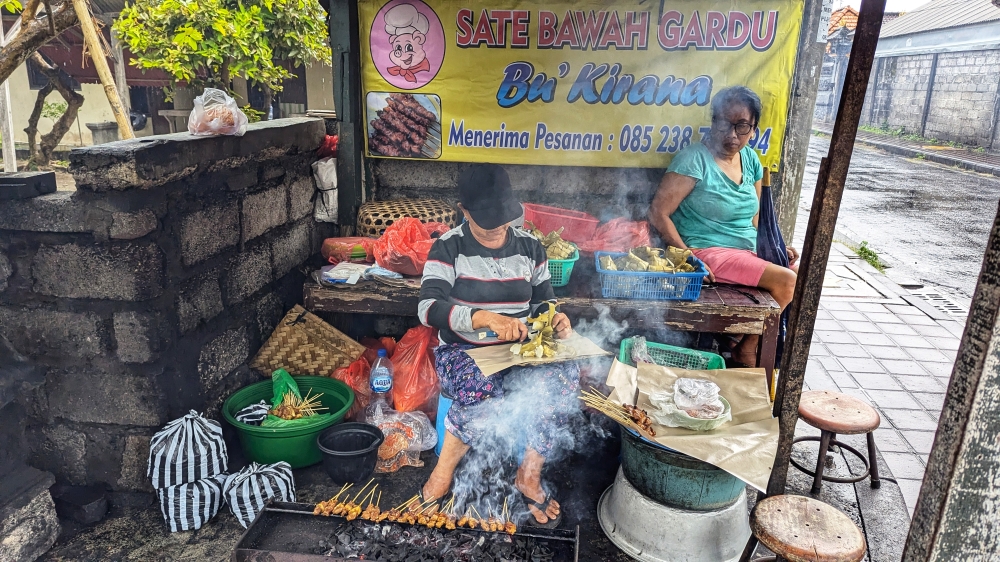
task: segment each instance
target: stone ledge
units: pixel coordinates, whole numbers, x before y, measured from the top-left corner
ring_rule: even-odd
[[[185,132],[116,142],[75,149],[70,152],[70,167],[78,190],[99,192],[154,188],[201,172],[240,167],[241,162],[258,161],[288,154],[310,152],[319,147],[325,136],[325,126],[322,119],[308,118],[289,118],[251,124],[243,137],[224,136],[200,137]]]

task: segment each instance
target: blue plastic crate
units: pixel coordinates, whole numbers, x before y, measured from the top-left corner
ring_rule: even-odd
[[[602,293],[603,298],[617,298],[651,300],[686,300],[693,301],[699,298],[703,280],[707,273],[704,263],[692,256],[687,261],[696,268],[694,272],[684,273],[636,272],[624,271],[610,271],[603,268],[600,263],[601,256],[609,256],[613,259],[625,255],[625,253],[597,252],[595,256],[596,268],[601,277]]]

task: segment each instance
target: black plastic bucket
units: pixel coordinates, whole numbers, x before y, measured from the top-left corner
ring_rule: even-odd
[[[340,485],[350,482],[357,482],[369,478],[374,471],[377,460],[378,449],[384,440],[384,434],[377,426],[363,423],[341,423],[326,430],[317,437],[317,444],[323,456],[323,467],[334,482]]]

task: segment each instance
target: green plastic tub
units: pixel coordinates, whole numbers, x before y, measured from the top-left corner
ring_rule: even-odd
[[[725,360],[719,355],[714,353],[647,341],[647,349],[655,364],[662,366],[695,370],[712,370],[725,369]],[[631,359],[631,350],[633,346],[633,338],[628,338],[621,341],[619,354],[618,358],[619,362],[635,367]]]
[[[294,428],[271,428],[248,425],[236,420],[235,415],[245,407],[263,400],[269,404],[273,396],[271,380],[262,381],[248,386],[236,392],[226,400],[223,406],[223,416],[237,431],[244,452],[247,458],[258,463],[270,464],[285,460],[293,468],[300,468],[319,463],[323,458],[316,441],[318,434],[327,428],[342,421],[355,399],[354,392],[344,383],[333,378],[310,376],[295,376],[295,380],[302,395],[323,393],[319,400],[328,410],[322,413],[331,413],[333,417],[317,423],[313,423]]]

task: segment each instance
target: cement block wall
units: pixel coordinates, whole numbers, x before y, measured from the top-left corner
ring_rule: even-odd
[[[60,481],[76,484],[106,483],[119,492],[150,491],[145,474],[149,437],[166,422],[196,408],[218,419],[221,402],[236,389],[260,378],[244,366],[289,307],[300,300],[304,274],[297,269],[318,251],[326,232],[311,219],[313,184],[310,165],[326,131],[322,119],[287,119],[251,125],[244,137],[193,137],[184,133],[73,150],[70,167],[79,189],[24,201],[5,202],[0,212],[0,331],[24,354],[50,367],[45,383],[30,399],[28,432],[32,465],[53,472]]]
[[[901,129],[906,133],[1000,150],[1000,50],[987,50],[877,58],[868,87],[861,124],[893,130]],[[816,114],[819,119],[828,114],[825,107],[817,106]],[[831,123],[836,112],[829,112]],[[928,106],[928,88],[931,89]]]
[[[924,136],[989,147],[998,118],[997,112],[998,86],[1000,82],[1000,50],[951,53],[939,54],[936,76]]]

